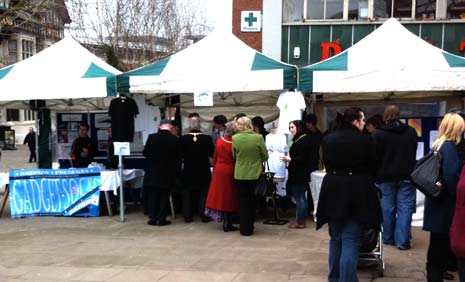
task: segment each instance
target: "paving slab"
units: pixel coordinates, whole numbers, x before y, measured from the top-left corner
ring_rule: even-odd
[[[147,219],[139,210],[129,209],[124,223],[119,223],[119,217],[75,218],[51,217],[39,217],[19,219],[10,219],[8,206],[0,221],[0,281],[72,281],[159,281],[164,282],[203,281],[235,282],[252,281],[269,281],[318,282],[327,280],[329,235],[326,227],[316,232],[314,223],[308,222],[308,228],[300,230],[289,229],[285,226],[264,225],[262,220],[271,214],[257,218],[254,237],[243,237],[237,232],[223,233],[220,223],[202,223],[197,220],[188,224],[184,223],[181,215],[174,219],[172,225],[160,227],[146,225]],[[429,234],[414,226],[412,250],[401,251],[391,246],[385,246],[385,265],[384,277],[378,277],[375,268],[359,269],[359,281],[396,282],[425,281],[425,263]],[[28,152],[21,147],[16,151],[3,151],[0,163],[0,171],[12,168],[35,167],[27,162]],[[294,211],[289,211],[284,217],[291,219]],[[455,272],[455,282],[459,277]]]

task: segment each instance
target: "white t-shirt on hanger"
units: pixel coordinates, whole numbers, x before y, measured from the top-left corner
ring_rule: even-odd
[[[288,152],[287,138],[285,134],[276,132],[272,132],[266,136],[266,145],[268,152],[269,157],[268,161],[269,169],[270,171],[275,173],[275,178],[283,178],[287,181],[287,175],[286,164],[279,159],[282,157]],[[285,188],[286,182],[277,182],[277,194],[281,196],[285,196],[286,192]]]
[[[280,94],[276,105],[280,110],[278,132],[285,134],[290,134],[288,127],[290,122],[294,120],[301,120],[302,111],[305,110],[306,106],[305,101],[301,92],[299,91],[295,92],[291,91],[287,91]]]

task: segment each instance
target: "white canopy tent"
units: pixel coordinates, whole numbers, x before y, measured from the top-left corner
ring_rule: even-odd
[[[0,69],[0,104],[10,107],[27,107],[27,103],[16,101],[23,101],[40,99],[47,100],[47,107],[51,109],[75,109],[85,110],[105,107],[103,101],[99,101],[89,98],[102,98],[116,95],[116,84],[115,75],[122,73],[109,65],[82,46],[71,37],[67,37],[29,58],[4,68]]]
[[[191,94],[181,96],[181,108],[182,116],[186,116],[192,112],[199,112],[203,120],[209,122],[216,114],[223,114],[230,117],[239,112],[244,112],[248,114],[261,115],[267,120],[275,119],[279,113],[275,105],[279,94],[282,90],[297,87],[297,67],[273,59],[258,52],[247,45],[228,31],[216,30],[198,42],[171,56],[149,65],[122,74],[117,77],[118,83],[118,93],[138,93],[149,94],[146,99],[156,104],[168,94]],[[193,93],[207,92],[214,92],[214,107],[193,107]]]
[[[297,87],[297,66],[286,64],[268,57],[254,50],[229,32],[215,31],[198,42],[179,52],[165,59],[118,76],[118,91],[122,93],[126,92],[135,93],[191,93],[204,91],[217,92],[235,92],[277,90]]]
[[[380,94],[402,98],[407,97],[412,98],[417,97],[450,95],[452,91],[465,91],[465,58],[448,53],[428,43],[405,28],[396,19],[391,18],[373,32],[354,45],[338,55],[321,62],[304,67],[300,71],[300,81],[299,88],[304,92],[308,92],[325,94],[324,100],[338,99],[347,100],[363,99],[375,95],[379,98]]]

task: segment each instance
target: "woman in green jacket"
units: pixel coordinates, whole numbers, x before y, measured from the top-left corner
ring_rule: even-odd
[[[237,133],[232,137],[233,145],[233,155],[236,161],[234,178],[239,189],[240,223],[240,233],[245,236],[249,236],[253,234],[253,226],[255,218],[255,196],[254,194],[256,185],[263,168],[262,163],[268,159],[268,155],[262,135],[256,133],[252,131],[252,125],[251,120],[247,117],[242,117],[236,120],[235,126]]]

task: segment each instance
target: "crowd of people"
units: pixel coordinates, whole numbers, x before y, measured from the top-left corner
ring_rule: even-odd
[[[274,122],[270,134],[265,128],[265,121],[260,117],[249,118],[244,114],[238,114],[230,121],[223,115],[215,116],[212,121],[213,131],[208,133],[201,125],[200,115],[194,113],[189,116],[188,133],[179,136],[179,126],[166,119],[161,120],[158,132],[150,135],[144,147],[143,154],[147,160],[143,189],[149,225],[164,226],[172,223],[167,219],[169,208],[169,199],[172,191],[181,187],[182,214],[186,223],[192,222],[196,215],[204,223],[212,221],[221,222],[224,232],[239,231],[242,236],[254,235],[255,213],[261,201],[254,195],[258,180],[266,168],[274,172],[276,179],[286,179],[285,186],[287,195],[294,198],[296,210],[295,220],[289,224],[288,228],[305,228],[307,219],[316,211],[317,230],[328,223],[329,238],[329,281],[357,281],[357,264],[366,231],[371,229],[380,231],[382,225],[382,240],[385,245],[391,245],[402,251],[412,249],[412,216],[416,208],[416,188],[409,178],[415,167],[418,137],[415,129],[402,121],[398,106],[390,105],[385,108],[383,115],[376,115],[366,120],[363,110],[354,106],[337,115],[336,123],[323,134],[317,127],[317,117],[312,114],[304,116],[302,120],[294,120],[289,123],[290,140],[275,133],[278,126]],[[454,278],[448,271],[458,269],[461,281],[465,281],[465,173],[461,170],[465,159],[465,143],[463,136],[465,129],[465,114],[460,111],[451,111],[444,116],[439,125],[438,136],[431,147],[442,155],[441,173],[444,188],[437,198],[426,197],[425,203],[423,229],[430,233],[426,267],[427,281],[434,282]],[[73,144],[73,160],[76,167],[86,163],[93,150],[88,137],[88,126],[84,124],[80,126],[79,137]],[[310,174],[322,167],[327,171],[322,183],[317,207],[313,207],[313,200],[309,188]],[[269,159],[270,165],[265,165]]]

